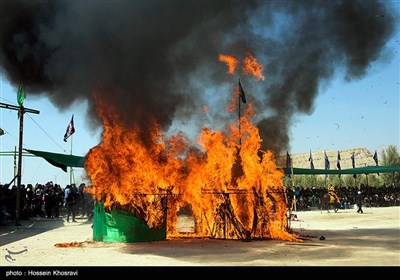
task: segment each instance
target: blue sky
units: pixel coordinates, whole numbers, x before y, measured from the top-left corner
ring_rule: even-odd
[[[342,73],[338,71],[334,79],[329,81],[319,89],[319,94],[315,101],[314,109],[309,115],[296,115],[290,129],[290,154],[306,153],[310,151],[335,150],[344,150],[365,147],[373,153],[375,149],[380,151],[390,145],[395,145],[400,149],[400,36],[398,32],[388,44],[388,48],[382,52],[383,59],[378,62],[371,64],[365,77],[359,80],[345,81]],[[24,114],[23,148],[69,154],[72,146],[72,154],[80,156],[84,156],[89,150],[100,142],[101,127],[96,131],[90,130],[86,115],[86,104],[77,102],[62,111],[57,108],[45,97],[31,96],[27,91],[27,97],[24,102],[24,107],[40,111],[40,114]],[[57,183],[64,187],[70,182],[70,174],[47,163],[44,159],[37,157],[24,157],[22,168],[22,183],[43,184],[49,181]],[[9,152],[18,149],[19,123],[16,111],[0,108],[0,126],[6,133],[0,137],[0,153]],[[17,105],[16,96],[17,88],[9,83],[4,74],[0,73],[0,102],[10,104]],[[10,183],[14,176],[14,157],[0,155],[0,184]],[[73,113],[76,132],[67,142],[63,142],[63,136],[71,117]],[[77,168],[74,172],[75,183],[88,182],[83,169]]]
[[[394,57],[372,65],[364,79],[348,82],[339,75],[324,88],[320,90],[320,94],[316,100],[315,110],[309,115],[298,116],[296,121],[291,128],[291,153],[298,153],[321,150],[341,150],[362,147],[368,148],[373,153],[375,149],[379,151],[390,145],[400,146],[400,70],[400,34],[396,35],[387,45],[395,49]]]

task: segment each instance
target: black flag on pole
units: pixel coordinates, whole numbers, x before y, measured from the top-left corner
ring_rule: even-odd
[[[286,161],[286,167],[287,169],[291,169],[292,165],[292,160],[287,150]],[[289,173],[288,177],[291,178],[291,176]]]
[[[378,157],[376,149],[375,152],[373,156],[373,158],[376,164],[377,167],[378,165]]]
[[[291,168],[292,164],[292,161],[290,156],[288,152],[287,151],[286,164],[286,168]]]
[[[245,93],[243,89],[239,78],[239,95],[243,103],[244,103],[248,102],[246,100]]]
[[[330,163],[327,155],[325,151],[324,150],[325,160],[325,170],[329,170],[330,168]],[[329,174],[326,174],[326,178],[328,175]]]
[[[324,152],[325,156],[325,170],[329,170],[330,168],[330,163],[327,155],[326,152]]]
[[[71,121],[69,123],[67,127],[66,131],[64,135],[64,142],[67,142],[67,139],[75,132],[74,123],[74,115],[72,115]]]
[[[375,152],[373,156],[373,158],[376,164],[377,167],[378,165],[378,155],[376,149]],[[378,176],[381,174],[377,173]]]
[[[355,155],[353,151],[351,158],[352,162],[352,167],[355,168]],[[355,174],[353,174],[353,178],[356,178],[358,176]]]
[[[314,169],[314,165],[311,151],[310,149],[310,157],[309,155],[310,167],[312,169]]]

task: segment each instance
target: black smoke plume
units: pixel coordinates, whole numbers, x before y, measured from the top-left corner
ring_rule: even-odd
[[[263,139],[263,148],[280,154],[290,146],[289,129],[295,115],[311,113],[321,84],[330,80],[337,69],[344,70],[347,80],[364,78],[370,65],[379,59],[385,45],[395,32],[398,16],[389,1],[220,1],[213,0],[191,1],[174,0],[134,1],[7,1],[0,2],[0,69],[15,87],[22,81],[30,94],[45,95],[60,109],[67,109],[74,101],[87,99],[90,105],[88,114],[96,126],[100,124],[94,112],[93,92],[97,93],[103,101],[115,108],[127,126],[140,124],[145,137],[149,118],[155,118],[166,132],[175,123],[202,127],[209,123],[216,126],[232,122],[234,114],[221,113],[239,78],[257,112],[255,121]],[[240,58],[250,51],[264,66],[265,81],[257,81],[253,76],[244,76],[238,72],[232,76],[226,75],[226,66],[218,60],[218,54],[233,54]],[[201,117],[203,104],[210,107],[207,118]],[[222,94],[219,88],[227,82],[232,87]]]

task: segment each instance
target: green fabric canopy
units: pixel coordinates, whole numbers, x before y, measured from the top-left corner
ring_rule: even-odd
[[[26,149],[25,150],[35,155],[43,158],[51,164],[62,169],[63,171],[67,172],[67,168],[70,167],[79,167],[83,168],[84,166],[85,161],[85,157],[83,157],[72,155],[47,152],[34,150]]]
[[[288,175],[292,174],[299,175],[315,175],[338,174],[360,174],[383,173],[400,172],[400,166],[368,166],[366,167],[361,167],[348,169],[336,170],[315,169],[297,168],[283,168],[285,174]],[[27,151],[35,155],[43,158],[51,164],[55,166],[60,168],[66,172],[68,167],[79,167],[84,168],[85,158],[79,156],[64,154],[25,149]]]
[[[293,173],[293,174],[304,175],[311,175],[334,174],[364,174],[379,173],[383,173],[400,172],[400,166],[368,166],[366,167],[362,167],[347,169],[337,170],[313,169],[297,168],[293,168]],[[291,168],[284,168],[284,171],[286,175],[288,175],[292,174],[292,172]]]

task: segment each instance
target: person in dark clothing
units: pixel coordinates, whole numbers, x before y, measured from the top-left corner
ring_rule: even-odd
[[[52,214],[54,203],[54,199],[53,194],[51,189],[47,189],[45,192],[44,197],[44,201],[45,213],[47,218],[52,218]]]
[[[357,207],[357,213],[363,213],[362,206],[362,198],[361,191],[358,191],[355,199]]]
[[[69,222],[69,219],[71,215],[72,217],[72,222],[76,222],[75,218],[76,214],[75,206],[76,204],[77,196],[76,187],[71,187],[70,191],[66,192],[67,194],[65,198],[65,202],[67,210],[67,222]]]

